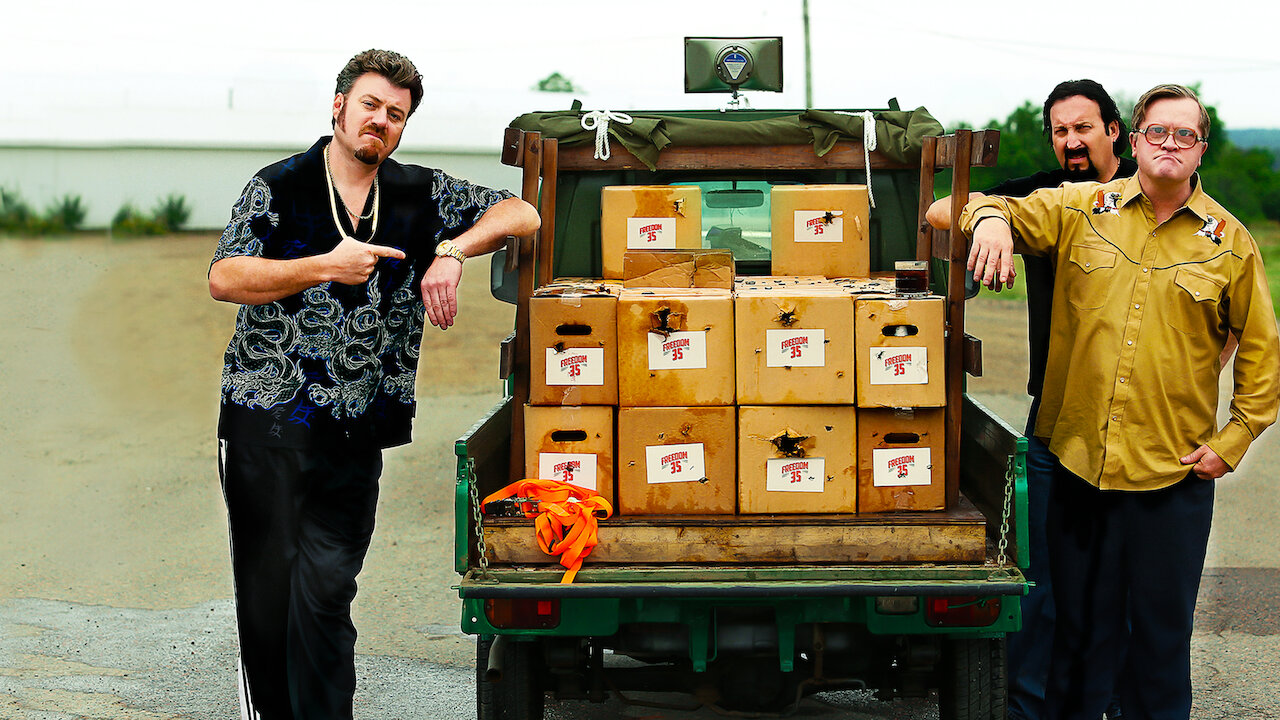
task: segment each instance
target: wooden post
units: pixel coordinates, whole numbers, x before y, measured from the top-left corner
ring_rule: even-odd
[[[553,266],[555,242],[556,191],[558,168],[558,140],[549,137],[542,142],[541,172],[542,180],[540,201],[538,205],[541,217],[541,227],[539,233],[536,286],[540,287],[554,279]]]
[[[511,483],[521,479],[525,476],[524,429],[524,406],[528,402],[530,386],[529,347],[529,301],[535,287],[536,262],[539,232],[530,236],[519,238],[517,267],[518,275],[515,332],[515,346],[513,356],[512,425],[509,475]],[[520,152],[523,169],[521,197],[537,208],[542,154],[542,140],[540,132],[525,132],[522,139],[523,147]]]
[[[967,250],[965,237],[958,227],[959,215],[968,198],[973,139],[972,130],[956,130],[951,197],[952,228],[950,232],[950,261],[947,288],[948,332],[947,336],[946,369],[947,380],[946,471],[946,502],[948,507],[955,507],[959,496],[961,422],[964,382],[964,344],[965,330],[964,315]]]
[[[920,192],[918,212],[916,259],[928,262],[929,279],[932,279],[932,228],[925,219],[926,212],[934,200],[934,183],[937,163],[936,158],[938,140],[935,136],[923,138],[920,175]]]

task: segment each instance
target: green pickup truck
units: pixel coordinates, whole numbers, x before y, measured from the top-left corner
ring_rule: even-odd
[[[1021,627],[1020,600],[1026,589],[1024,437],[964,392],[964,373],[981,374],[980,342],[963,334],[963,244],[922,226],[936,172],[952,172],[954,196],[967,197],[969,167],[994,164],[999,136],[989,130],[941,136],[941,128],[924,110],[906,111],[890,106],[870,112],[767,111],[631,113],[631,124],[613,123],[605,135],[605,160],[575,111],[521,116],[507,131],[504,162],[524,169],[523,196],[540,208],[543,226],[537,237],[514,239],[493,260],[493,295],[516,304],[516,330],[501,347],[508,395],[457,442],[455,558],[464,632],[478,635],[477,702],[478,718],[542,718],[545,696],[577,701],[653,699],[652,693],[684,693],[718,711],[786,713],[814,691],[870,689],[882,698],[937,695],[943,720],[992,720],[1005,717],[1004,635]],[[523,476],[522,409],[529,392],[528,299],[535,288],[557,277],[600,277],[600,188],[612,185],[695,184],[702,188],[704,245],[733,249],[739,275],[769,274],[769,211],[745,193],[716,190],[767,190],[778,183],[861,183],[872,187],[871,270],[893,270],[895,260],[929,259],[931,290],[947,298],[947,511],[789,516],[616,516],[600,522],[600,543],[572,584],[560,584],[562,569],[536,548],[531,519],[482,513],[481,499]]]

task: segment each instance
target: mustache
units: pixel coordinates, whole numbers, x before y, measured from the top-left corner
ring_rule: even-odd
[[[1077,149],[1066,149],[1063,155],[1068,158],[1079,158],[1088,156],[1088,148],[1079,148]]]
[[[386,141],[386,135],[384,129],[372,124],[367,124],[361,128],[360,133],[361,134],[369,133],[374,135],[385,143]]]

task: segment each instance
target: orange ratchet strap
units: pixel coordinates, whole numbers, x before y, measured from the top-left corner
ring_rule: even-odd
[[[598,543],[598,512],[604,518],[611,517],[613,510],[612,505],[595,491],[559,481],[542,479],[523,479],[512,484],[484,498],[482,508],[490,502],[518,497],[517,508],[527,517],[535,517],[535,531],[540,548],[549,555],[560,555],[559,563],[567,570],[560,582],[564,584],[572,583],[583,561]]]

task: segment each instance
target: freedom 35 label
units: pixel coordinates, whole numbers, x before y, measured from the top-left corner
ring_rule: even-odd
[[[604,348],[567,348],[563,351],[558,352],[553,348],[546,348],[546,385],[551,386],[565,386],[574,385],[595,386],[604,385]]]
[[[766,334],[766,367],[823,367],[825,363],[825,333],[824,329],[797,330],[767,329]]]
[[[559,481],[598,491],[597,482],[597,458],[596,454],[571,453],[539,453],[539,478]]]
[[[660,218],[631,217],[627,219],[627,248],[636,250],[657,249],[676,249],[676,218]]]
[[[666,336],[651,331],[648,335],[648,362],[650,370],[706,369],[707,365],[706,331],[683,331],[670,333]]]
[[[841,211],[829,211],[797,210],[794,214],[794,242],[814,242],[837,243],[843,242],[843,220]]]
[[[647,483],[652,484],[682,482],[700,482],[706,477],[704,443],[690,443],[690,444],[646,446],[646,465]]]
[[[873,457],[873,485],[877,487],[912,486],[928,486],[931,482],[931,449],[927,447],[914,447],[903,449],[874,449],[872,453]]]
[[[928,384],[928,370],[927,347],[871,347],[870,352],[869,379],[872,385]]]
[[[824,491],[825,477],[825,458],[771,458],[766,461],[766,492],[803,492],[820,493]]]

